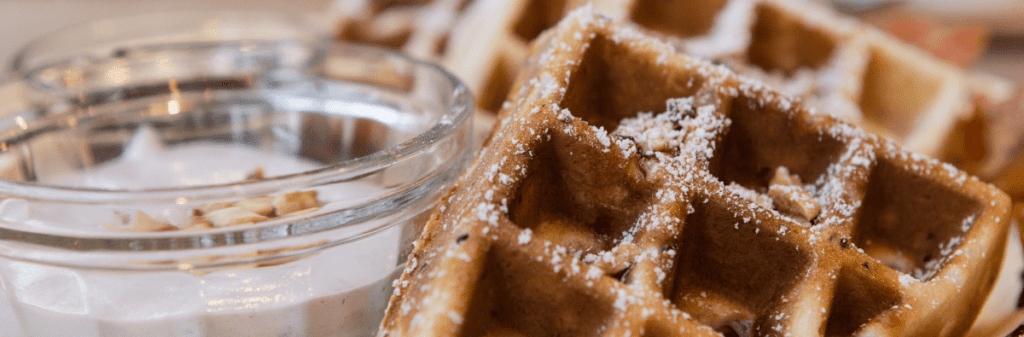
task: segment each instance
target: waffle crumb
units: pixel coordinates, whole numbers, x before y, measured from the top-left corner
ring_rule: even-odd
[[[806,223],[815,219],[820,212],[820,208],[816,200],[810,193],[805,190],[800,178],[796,175],[790,174],[786,167],[781,166],[776,169],[775,175],[772,180],[767,194],[771,198],[776,209],[780,212],[795,217],[800,223]]]

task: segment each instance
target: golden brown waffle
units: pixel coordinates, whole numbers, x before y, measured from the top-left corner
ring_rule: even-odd
[[[1024,270],[1024,249],[1022,243],[1024,236],[1020,235],[1021,213],[1024,208],[1020,203],[1015,202],[1013,207],[1014,219],[1011,223],[1000,273],[991,292],[974,325],[966,336],[975,337],[1005,336],[1024,322],[1024,279],[1021,274]]]
[[[502,106],[520,67],[528,53],[528,45],[544,30],[554,25],[571,9],[586,4],[586,0],[476,0],[467,9],[464,19],[455,26],[450,45],[450,52],[442,63],[454,72],[476,93],[478,106],[488,111],[497,112]]]
[[[725,69],[674,52],[672,47],[629,27],[619,26],[585,7],[570,14],[557,28],[541,35],[515,85],[492,143],[429,221],[395,289],[380,335],[390,336],[712,336],[721,333],[743,336],[959,336],[970,327],[998,271],[1008,228],[1010,201],[1005,194],[952,166],[905,151],[891,141],[809,110],[761,83],[736,76]]]
[[[1015,155],[1002,143],[1024,139],[1019,132],[976,135],[978,128],[971,129],[971,123],[997,128],[1002,119],[1024,120],[1024,110],[986,109],[1003,104],[1010,98],[990,93],[999,81],[991,77],[970,75],[952,65],[870,26],[840,15],[817,4],[796,0],[706,0],[684,1],[645,0],[596,0],[597,6],[614,18],[632,22],[650,33],[669,40],[680,51],[718,61],[745,75],[758,78],[786,93],[801,97],[809,107],[856,123],[873,132],[888,136],[912,151],[938,157],[992,182],[1005,174],[1008,156]],[[443,54],[428,54],[463,79],[477,96],[477,105],[481,110],[493,113],[503,104],[530,42],[542,31],[555,23],[567,10],[586,3],[582,0],[466,0],[455,6],[433,6],[439,8],[461,8],[443,35]],[[480,113],[478,126],[489,128],[492,122],[491,115]],[[973,98],[985,96],[990,104],[977,104]],[[408,6],[391,6],[405,11]],[[412,45],[428,45],[432,43],[408,43]]]
[[[336,18],[338,30],[336,36],[340,40],[381,46],[403,51],[414,56],[438,62],[465,82],[474,94],[478,109],[474,117],[474,128],[478,139],[482,139],[492,128],[495,114],[501,107],[519,68],[527,53],[528,45],[540,32],[557,22],[569,9],[584,4],[585,0],[532,0],[528,1],[484,0],[364,0],[348,1],[340,0],[335,2],[333,13]]]
[[[460,51],[452,51],[451,44],[453,29],[461,22],[465,20],[465,13],[474,0],[338,0],[333,2],[331,12],[336,29],[336,39],[344,41],[372,45],[399,50],[409,55],[444,65],[462,79],[471,78],[465,68],[447,61],[468,53],[476,53],[472,50],[465,50],[465,44],[460,44]],[[483,92],[476,82],[466,81],[470,89],[477,96],[476,100],[478,108],[474,116],[474,137],[479,145],[493,127],[495,110],[486,110],[479,96]]]
[[[742,74],[758,78],[789,94],[804,98],[809,107],[852,121],[873,132],[893,138],[907,149],[943,159],[963,161],[957,164],[990,180],[994,178],[1000,149],[997,138],[1005,136],[984,137],[981,146],[965,147],[959,123],[969,120],[977,107],[972,101],[973,96],[988,94],[977,90],[987,90],[989,85],[974,85],[970,82],[989,81],[986,77],[975,78],[958,68],[871,26],[841,15],[816,3],[799,0],[729,0],[664,1],[658,0],[597,0],[597,6],[615,19],[624,19],[668,40],[683,52],[720,61]],[[945,156],[950,149],[974,151],[965,155],[953,158]],[[1016,118],[1024,117],[1024,112],[1016,112]]]
[[[452,27],[464,10],[470,0],[347,0],[336,1],[331,12],[337,22],[336,37],[340,40],[386,47],[402,51],[413,56],[438,62],[445,54]]]
[[[975,151],[963,151],[959,154],[967,159],[960,162],[971,162],[970,153],[984,153],[986,165],[979,168],[979,174],[991,180],[995,184],[1016,199],[1024,198],[1024,86],[1004,86],[998,90],[988,90],[989,94],[976,96],[977,108],[973,118],[963,123],[961,127],[964,132],[954,133],[965,138],[965,147],[975,147]]]

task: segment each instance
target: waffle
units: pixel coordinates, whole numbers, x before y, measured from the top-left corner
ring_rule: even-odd
[[[995,179],[999,163],[997,152],[1006,150],[997,146],[1002,134],[989,137],[979,146],[964,145],[963,124],[970,120],[976,108],[985,108],[973,103],[974,98],[988,93],[976,91],[988,86],[974,86],[971,82],[988,81],[988,76],[979,78],[871,26],[841,15],[819,4],[796,0],[706,0],[671,2],[655,0],[597,0],[597,6],[613,18],[631,21],[651,33],[667,39],[681,51],[722,62],[741,74],[758,78],[789,94],[803,98],[811,107],[856,123],[872,132],[893,138],[907,149],[949,161],[960,160],[958,165],[989,180]],[[1014,118],[1020,119],[1024,111],[1016,110]],[[966,155],[949,151],[972,150]]]
[[[1014,202],[1014,220],[1011,224],[1004,255],[1005,257],[1000,268],[1000,273],[994,287],[970,332],[966,336],[975,337],[1005,336],[1024,322],[1024,279],[1022,275],[1024,271],[1024,254],[1024,246],[1022,242],[1024,238],[1020,233],[1021,215],[1024,205]]]
[[[332,11],[338,40],[391,48],[419,58],[437,62],[460,78],[475,95],[477,108],[474,117],[474,132],[479,144],[483,142],[495,123],[495,114],[500,108],[518,70],[527,53],[528,45],[539,33],[559,20],[569,8],[584,4],[584,0],[530,1],[483,0],[364,0],[348,1],[335,1]]]
[[[989,177],[991,181],[1016,199],[1024,198],[1024,137],[1024,86],[1005,85],[998,89],[988,90],[991,94],[975,96],[978,108],[972,119],[962,124],[965,132],[959,133],[965,140],[966,147],[975,147],[987,155],[986,165],[978,170],[981,175]],[[972,163],[970,151],[959,151],[959,158],[966,158],[959,162]]]
[[[554,25],[571,9],[587,3],[583,0],[530,0],[524,1],[476,0],[468,8],[464,19],[455,26],[451,40],[451,52],[445,59],[443,64],[454,72],[478,93],[477,98],[478,105],[487,111],[496,112],[501,108],[516,76],[518,70],[528,54],[529,44],[544,30]]]
[[[378,46],[398,50],[415,57],[444,65],[462,79],[472,78],[465,67],[460,67],[449,60],[456,56],[474,52],[464,48],[474,48],[460,44],[463,49],[457,52],[450,47],[453,31],[460,22],[465,21],[465,13],[473,0],[339,0],[333,2],[330,16],[336,28],[335,38],[342,41]],[[494,125],[494,110],[478,103],[473,122],[474,137],[479,145]],[[484,92],[477,82],[466,82],[473,94]],[[476,101],[481,102],[479,96]]]
[[[889,136],[909,150],[940,158],[991,181],[1006,177],[1012,149],[1001,146],[1011,137],[1016,141],[1024,138],[1015,132],[996,132],[976,137],[974,124],[982,123],[988,128],[997,128],[1001,120],[1023,119],[1024,109],[988,109],[1003,105],[1010,97],[991,94],[993,78],[968,74],[958,68],[874,28],[815,4],[797,0],[704,0],[669,2],[658,0],[596,0],[596,6],[614,18],[631,22],[651,34],[667,40],[681,51],[720,62],[745,75],[755,77],[784,92],[802,98],[808,106],[858,124],[875,133]],[[345,8],[339,38],[387,46],[439,62],[462,79],[477,96],[477,130],[483,134],[493,123],[493,114],[501,108],[533,38],[556,22],[568,10],[588,2],[581,0],[463,0],[378,1],[372,3],[339,1],[339,8]],[[990,104],[977,104],[977,97],[985,97]]]
[[[756,81],[736,76],[728,70],[675,52],[672,46],[601,16],[585,6],[539,37],[516,81],[491,142],[469,172],[445,199],[427,224],[396,287],[380,331],[381,336],[713,336],[903,335],[958,336],[967,332],[991,287],[1004,251],[1011,201],[1004,193],[949,165],[906,151],[893,142],[811,110]]]
[[[437,61],[445,55],[447,44],[453,24],[463,11],[468,1],[456,0],[355,0],[351,1],[336,1],[331,11],[336,21],[336,38],[341,40],[385,47],[402,51],[415,57]]]
[[[569,9],[585,4],[587,0],[513,0],[414,0],[396,1],[378,0],[344,1],[338,0],[334,9],[338,30],[336,36],[339,40],[369,44],[401,50],[411,55],[437,62],[458,76],[476,96],[477,112],[474,116],[474,128],[478,139],[482,141],[493,126],[496,113],[502,106],[517,72],[528,53],[528,46],[541,32],[560,20]]]

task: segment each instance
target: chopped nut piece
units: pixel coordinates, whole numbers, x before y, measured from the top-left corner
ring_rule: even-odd
[[[265,174],[264,170],[262,166],[257,166],[254,170],[245,177],[245,180],[261,180],[265,179]]]
[[[791,174],[785,166],[779,166],[776,171],[771,181],[770,185],[775,185],[798,186],[803,184],[800,179],[797,175]]]
[[[198,215],[203,215],[219,210],[231,207],[234,205],[230,202],[216,202],[214,203],[204,204],[199,206],[193,210],[193,214]]]
[[[275,197],[272,203],[275,210],[275,215],[279,216],[306,209],[320,206],[316,198],[318,193],[312,189],[307,191],[302,191],[292,192],[281,195]]]
[[[191,225],[182,229],[182,230],[189,231],[197,231],[211,229],[214,227],[208,222],[204,221],[197,221],[199,222],[195,222]]]
[[[116,226],[107,224],[103,224],[102,227],[109,230],[112,230],[128,232],[151,232],[168,231],[177,229],[176,227],[167,223],[155,220],[142,211],[136,211],[134,219],[131,225],[127,227]]]
[[[732,182],[726,187],[728,188],[742,197],[748,200],[752,201],[761,206],[767,209],[771,210],[775,209],[772,198],[767,195],[758,192],[747,188],[741,185],[734,182]]]
[[[285,215],[282,216],[295,216],[312,213],[320,209],[320,207],[311,207],[313,208],[308,208],[300,210],[285,214]]]
[[[820,211],[818,204],[809,193],[800,187],[794,186],[773,185],[769,188],[768,195],[774,200],[774,205],[780,212],[792,215],[799,216],[801,220],[811,220],[815,218]]]
[[[768,191],[768,196],[772,198],[775,208],[781,212],[797,217],[799,222],[803,223],[813,219],[820,213],[820,207],[812,195],[804,190],[799,176],[789,174],[788,169],[780,166],[776,171]]]
[[[200,205],[192,210],[193,218],[192,223],[180,228],[164,222],[158,221],[141,212],[137,212],[131,225],[127,225],[131,217],[118,212],[114,213],[122,217],[122,226],[103,224],[104,229],[134,232],[148,232],[178,230],[198,231],[219,227],[246,225],[268,220],[277,217],[287,215],[291,216],[309,213],[319,210],[320,204],[316,198],[318,192],[311,190],[287,193],[282,195],[257,197],[240,200],[236,202],[217,202]],[[256,173],[261,172],[262,168],[257,168]]]
[[[173,230],[177,228],[165,222],[159,221],[152,218],[142,211],[136,211],[135,217],[130,228],[136,229],[136,231],[142,231],[151,232]]]
[[[216,227],[221,227],[243,225],[251,224],[266,220],[269,218],[237,206],[217,210],[206,214],[202,217]]]
[[[273,198],[268,196],[266,197],[259,197],[241,200],[236,203],[235,206],[241,207],[260,215],[271,217],[274,213],[274,207],[272,204]]]

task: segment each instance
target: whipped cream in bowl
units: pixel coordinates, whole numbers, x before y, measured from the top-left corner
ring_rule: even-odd
[[[274,36],[228,34],[231,38],[182,40],[138,39],[112,49],[117,40],[106,39],[101,47],[114,53],[82,53],[35,63],[21,56],[16,81],[24,90],[22,108],[0,121],[0,336],[362,336],[374,333],[410,247],[440,197],[469,164],[471,95],[457,79],[438,67],[381,49],[322,43],[312,39]],[[205,34],[220,27],[236,33],[246,27],[234,13],[226,18],[176,20],[193,23]]]

